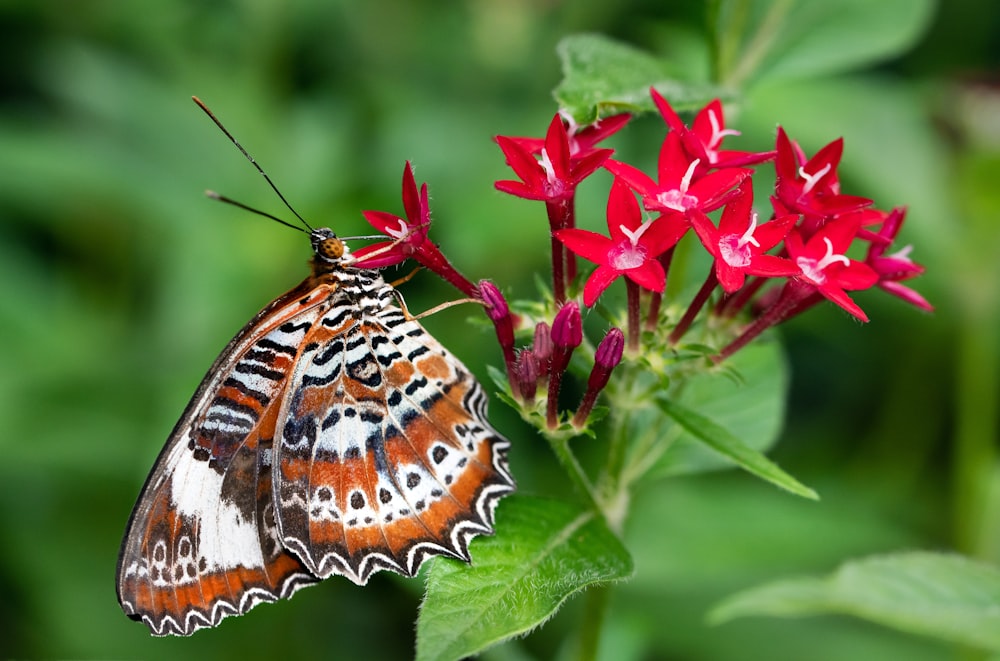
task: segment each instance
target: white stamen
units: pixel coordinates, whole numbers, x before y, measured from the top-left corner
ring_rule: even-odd
[[[888,257],[890,258],[912,263],[912,260],[908,257],[912,251],[913,247],[912,245],[907,245],[895,253],[889,255]]]
[[[689,166],[681,182],[679,189],[682,194],[686,194],[696,168],[699,164],[701,159],[695,159]]]
[[[633,232],[623,225],[618,225],[621,232],[627,236],[632,246],[637,246],[639,240],[646,230],[652,224],[652,220],[645,221]]]
[[[728,234],[720,237],[719,242],[720,253],[724,261],[731,266],[737,268],[749,266],[752,260],[752,251],[746,246],[751,245],[759,248],[760,244],[753,236],[758,220],[758,215],[755,211],[751,215],[750,225],[746,232],[741,236],[734,234]]]
[[[802,191],[803,194],[808,194],[816,184],[832,167],[830,163],[828,163],[814,175],[808,174],[803,167],[799,167],[799,175],[803,177],[806,181]]]
[[[850,265],[850,260],[846,256],[834,253],[831,240],[826,237],[822,238],[827,247],[827,251],[824,257],[818,262],[812,258],[800,257],[796,259],[796,264],[802,271],[805,277],[818,284],[822,284],[826,281],[826,277],[823,272],[826,268],[835,263],[840,263],[846,266]]]
[[[742,247],[749,243],[759,248],[760,246],[759,242],[755,239],[753,235],[757,226],[758,218],[758,214],[755,212],[751,212],[750,226],[742,236],[739,241],[739,246]]]
[[[579,151],[579,145],[575,137],[581,128],[575,121],[571,113],[565,109],[560,109],[558,113],[561,118],[566,124],[565,130],[567,135],[569,147],[569,152],[571,156],[575,156]]]
[[[662,192],[656,195],[657,202],[662,206],[676,211],[685,212],[689,209],[697,206],[699,202],[698,197],[686,194],[695,170],[701,159],[696,159],[689,166],[678,188]]]
[[[554,171],[554,168],[548,155],[545,148],[542,148],[540,155],[540,164],[546,172],[548,181],[550,184],[556,182],[556,175]]]
[[[741,135],[740,131],[732,129],[720,129],[720,123],[718,118],[714,111],[709,111],[709,118],[712,129],[712,138],[708,146],[711,150],[719,145],[726,136],[733,135]]]
[[[409,232],[409,228],[406,222],[401,219],[397,219],[400,229],[398,230],[388,227],[385,229],[385,233],[395,239],[403,239]]]

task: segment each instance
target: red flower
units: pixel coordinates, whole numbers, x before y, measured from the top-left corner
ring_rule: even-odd
[[[752,152],[721,150],[722,142],[726,136],[741,134],[736,130],[726,128],[721,101],[716,98],[698,112],[689,129],[681,120],[668,101],[657,92],[655,88],[651,88],[650,93],[661,115],[671,130],[678,133],[686,150],[693,160],[700,159],[702,166],[720,169],[754,164],[773,159],[776,152]]]
[[[600,150],[596,148],[597,143],[609,137],[625,126],[632,117],[627,113],[619,114],[600,119],[589,125],[582,127],[578,126],[571,115],[565,111],[560,111],[559,115],[562,119],[568,142],[570,158],[574,161],[579,161]],[[520,137],[510,137],[506,139],[516,143],[531,154],[539,154],[545,146],[545,140],[540,138]]]
[[[802,272],[795,280],[812,288],[862,321],[868,322],[868,317],[844,291],[866,289],[876,284],[879,278],[878,274],[867,264],[849,258],[844,254],[859,230],[859,219],[850,217],[834,219],[826,224],[805,242],[798,229],[793,229],[786,237],[785,244],[790,257]]]
[[[362,268],[379,268],[398,264],[415,255],[426,242],[430,224],[430,217],[427,187],[425,182],[418,193],[410,162],[406,161],[402,182],[402,197],[406,220],[396,215],[381,211],[362,211],[363,216],[379,232],[391,237],[393,241],[382,242],[363,247],[353,254]],[[364,256],[375,254],[368,259]]]
[[[662,293],[665,285],[665,272],[657,257],[678,242],[689,226],[680,216],[662,216],[658,219],[642,221],[639,205],[624,180],[616,178],[610,192],[607,210],[607,221],[610,238],[591,231],[574,228],[557,230],[552,234],[571,251],[599,266],[587,280],[584,290],[584,302],[589,308],[614,280],[623,275],[642,287]]]
[[[726,293],[733,293],[743,286],[746,275],[770,277],[793,276],[801,271],[792,261],[765,253],[781,241],[800,217],[796,214],[786,215],[758,226],[758,214],[752,210],[753,193],[751,181],[747,179],[740,187],[738,195],[728,203],[723,212],[717,229],[708,217],[696,209],[688,215],[692,225],[706,249],[714,256],[716,277]]]
[[[394,240],[363,247],[354,253],[355,265],[362,268],[380,268],[398,264],[409,258],[414,259],[470,297],[479,297],[479,289],[454,268],[437,247],[427,236],[430,224],[427,184],[423,184],[418,192],[410,162],[406,162],[402,180],[402,197],[406,219],[383,211],[364,211],[363,215],[372,226]]]
[[[865,261],[879,275],[877,286],[909,303],[929,312],[935,309],[925,298],[915,291],[898,283],[923,274],[924,267],[911,261],[908,257],[912,247],[908,246],[893,254],[884,255],[885,251],[895,238],[905,218],[906,207],[898,207],[888,214],[880,230],[871,244]]]
[[[499,136],[495,138],[506,158],[507,162],[521,181],[503,180],[495,182],[495,187],[499,190],[522,198],[554,202],[571,198],[578,184],[597,169],[614,151],[610,149],[589,149],[579,153],[584,155],[573,156],[570,146],[570,138],[558,113],[550,124],[539,158],[534,157],[535,144],[522,139]]]
[[[631,165],[611,159],[604,166],[626,182],[641,195],[646,209],[655,211],[685,213],[693,209],[708,212],[723,206],[733,193],[733,188],[741,183],[752,174],[752,170],[741,168],[728,168],[710,173],[699,178],[695,177],[701,159],[690,160],[683,147],[679,134],[673,131],[668,133],[661,147],[658,166],[658,182]]]
[[[789,139],[783,129],[779,125],[777,134],[776,181],[776,197],[789,210],[820,218],[831,217],[864,208],[873,202],[867,198],[841,194],[836,170],[842,157],[843,139],[839,138],[820,149],[812,158],[807,160],[799,147]]]

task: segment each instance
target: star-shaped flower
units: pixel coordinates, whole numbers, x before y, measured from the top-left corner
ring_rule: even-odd
[[[657,257],[678,242],[689,227],[682,217],[672,215],[644,221],[636,198],[624,180],[616,177],[610,192],[607,210],[607,221],[610,238],[591,231],[575,228],[557,230],[552,234],[574,253],[598,265],[587,281],[584,290],[584,304],[591,307],[607,287],[620,276],[625,276],[645,289],[662,293],[665,285],[665,272]]]
[[[381,211],[363,211],[362,214],[372,227],[394,240],[374,244],[361,248],[353,253],[359,266],[367,268],[380,268],[398,264],[415,255],[426,242],[430,224],[430,216],[427,186],[425,182],[418,193],[410,162],[408,160],[404,169],[402,183],[402,198],[406,219],[390,213]],[[366,259],[366,255],[373,255]]]
[[[690,160],[682,145],[680,135],[673,131],[668,133],[661,147],[658,164],[658,182],[633,166],[609,158],[605,165],[607,169],[626,182],[641,195],[646,210],[684,214],[694,209],[707,213],[719,208],[734,194],[734,188],[751,176],[752,171],[744,168],[728,168],[711,172],[699,178],[695,176],[701,159]]]
[[[776,151],[760,152],[752,152],[725,150],[721,149],[724,138],[731,135],[740,135],[739,131],[726,128],[722,105],[720,99],[714,99],[697,113],[690,128],[683,123],[668,101],[652,87],[650,93],[658,110],[670,129],[679,135],[686,150],[693,160],[698,158],[703,167],[720,169],[760,163],[774,158]]]
[[[577,142],[577,156],[571,152],[570,137],[560,115],[556,114],[551,122],[542,148],[537,151],[539,158],[535,156],[537,144],[525,140],[501,136],[495,138],[506,158],[507,162],[521,181],[503,180],[494,183],[498,190],[523,198],[553,202],[571,198],[578,184],[602,165],[614,151],[610,149],[599,149],[589,148],[581,150]],[[601,132],[599,139],[605,137]]]
[[[798,274],[800,270],[792,261],[766,253],[783,239],[798,219],[798,214],[789,214],[759,225],[757,213],[752,210],[753,194],[751,181],[747,179],[740,187],[738,195],[729,202],[723,211],[718,229],[704,213],[695,209],[689,215],[690,222],[702,243],[715,259],[715,273],[720,285],[728,293],[733,293],[743,286],[746,275],[770,277],[792,276]]]
[[[593,152],[598,151],[597,144],[615,133],[625,126],[632,117],[627,113],[618,114],[600,119],[591,124],[582,127],[577,124],[571,114],[564,110],[560,110],[559,115],[563,122],[569,148],[570,160],[578,161],[590,156]],[[506,139],[516,143],[532,154],[539,155],[545,146],[545,139],[529,137],[510,137]]]
[[[418,192],[410,161],[406,162],[402,179],[402,198],[406,219],[381,211],[363,211],[363,215],[372,226],[393,240],[366,246],[354,252],[354,265],[361,268],[382,268],[398,264],[412,258],[453,285],[469,297],[477,297],[479,293],[477,287],[455,269],[434,243],[428,239],[430,220],[427,184],[423,184]]]
[[[798,145],[791,141],[779,125],[777,134],[776,181],[776,198],[789,210],[820,218],[832,217],[867,207],[873,202],[867,198],[841,194],[837,172],[843,149],[843,139],[839,138],[823,147],[808,161]]]
[[[885,255],[885,251],[895,238],[904,221],[906,212],[906,207],[898,207],[888,214],[880,230],[871,244],[865,261],[879,275],[877,286],[909,303],[929,312],[933,311],[933,306],[917,292],[898,283],[919,276],[925,271],[924,267],[912,261],[909,257],[912,247],[908,245],[893,254]]]
[[[798,229],[793,229],[784,240],[790,257],[802,272],[796,280],[813,288],[819,293],[861,320],[867,322],[869,318],[844,291],[867,289],[876,284],[879,278],[878,274],[867,264],[851,259],[844,254],[858,232],[859,220],[846,217],[835,219],[827,223],[808,239],[804,240]]]

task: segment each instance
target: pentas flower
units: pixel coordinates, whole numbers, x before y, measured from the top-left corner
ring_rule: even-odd
[[[698,166],[702,163],[700,159],[690,160],[681,143],[681,138],[677,132],[669,132],[662,144],[658,164],[658,182],[654,180],[639,169],[626,163],[610,159],[604,164],[607,169],[626,182],[639,193],[647,210],[668,213],[686,213],[694,209],[707,213],[723,206],[733,193],[733,189],[740,184],[752,174],[752,170],[741,168],[729,168],[715,171],[700,177],[696,177]]]
[[[557,113],[551,122],[538,158],[534,154],[534,144],[526,145],[524,141],[504,136],[496,136],[495,140],[505,155],[507,162],[521,181],[503,180],[494,183],[498,190],[523,198],[553,202],[571,199],[578,184],[602,165],[614,151],[610,149],[588,149],[582,156],[572,157],[569,137],[560,117]]]
[[[575,228],[557,230],[553,235],[574,253],[598,265],[587,281],[584,290],[584,304],[589,307],[593,305],[604,290],[618,277],[624,276],[647,290],[662,292],[665,285],[665,272],[657,257],[678,242],[689,227],[680,216],[669,216],[643,221],[641,211],[635,197],[624,180],[616,178],[610,191],[607,210],[607,222],[610,238],[591,231]]]
[[[679,135],[686,151],[690,154],[692,160],[699,160],[702,167],[719,169],[749,165],[766,161],[775,157],[775,151],[761,152],[752,152],[725,150],[720,149],[724,138],[731,135],[740,135],[739,131],[726,128],[722,105],[720,99],[714,99],[697,113],[690,128],[683,123],[668,101],[653,88],[650,88],[650,94],[658,110],[670,129]]]
[[[876,238],[871,244],[865,261],[878,275],[877,286],[909,303],[929,312],[934,310],[933,306],[917,292],[899,283],[922,274],[925,268],[909,259],[912,246],[907,246],[893,254],[885,255],[885,251],[895,238],[904,221],[906,212],[906,207],[898,207],[888,214]]]
[[[402,183],[402,199],[406,219],[387,212],[370,210],[361,212],[366,220],[379,232],[391,237],[394,241],[378,243],[364,247],[354,252],[360,266],[371,268],[380,268],[398,264],[415,255],[427,241],[430,224],[430,216],[427,185],[423,184],[418,192],[411,164],[407,161],[404,168]],[[366,255],[373,255],[366,260]]]
[[[582,127],[577,124],[572,116],[568,111],[560,110],[559,115],[563,122],[569,148],[570,161],[578,162],[599,150],[596,144],[609,137],[625,126],[632,117],[627,113],[619,114],[600,119],[591,124]],[[518,144],[524,149],[532,154],[540,154],[545,145],[545,140],[540,138],[522,137],[510,137],[506,139]]]
[[[418,192],[410,162],[406,161],[402,181],[402,198],[406,219],[383,211],[363,211],[363,216],[378,231],[390,237],[392,241],[378,243],[366,246],[354,252],[355,264],[363,268],[381,268],[398,264],[412,258],[453,285],[469,297],[477,297],[479,292],[475,285],[458,272],[444,256],[435,244],[428,239],[430,220],[427,185],[423,184]]]
[[[869,288],[877,283],[879,276],[869,265],[849,258],[844,254],[858,232],[858,220],[849,218],[838,218],[829,222],[806,241],[797,228],[792,230],[784,240],[789,256],[801,271],[796,280],[813,288],[821,295],[844,309],[862,321],[867,322],[868,317],[847,294],[845,290],[857,290]]]
[[[715,259],[714,270],[719,283],[727,293],[733,293],[743,286],[746,275],[769,277],[791,276],[799,273],[799,269],[792,261],[765,253],[783,240],[800,216],[796,214],[785,215],[762,224],[758,224],[758,214],[752,210],[753,197],[752,182],[748,179],[740,186],[738,195],[729,202],[723,211],[718,228],[712,222],[703,212],[695,210],[689,213],[689,219],[702,244]]]
[[[782,205],[790,210],[821,219],[840,215],[869,206],[873,200],[861,197],[841,194],[837,172],[843,150],[843,139],[839,138],[823,147],[808,161],[800,148],[790,140],[784,130],[779,125],[777,134],[776,179],[776,196]],[[818,228],[819,224],[813,223],[809,229]]]

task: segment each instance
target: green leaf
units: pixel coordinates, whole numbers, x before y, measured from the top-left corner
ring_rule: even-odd
[[[677,399],[686,407],[694,410],[727,429],[738,430],[742,443],[760,452],[767,451],[777,440],[781,431],[785,413],[785,402],[788,383],[788,370],[780,344],[772,338],[763,338],[746,347],[725,362],[726,371],[696,373],[691,375]],[[682,431],[653,468],[654,474],[680,474],[724,468],[731,465],[727,458],[705,445],[696,435]]]
[[[1000,653],[1000,569],[959,556],[924,552],[910,552],[863,559],[847,563],[827,578],[806,578],[777,581],[732,596],[716,607],[709,616],[712,622],[721,623],[740,617],[759,615],[790,617],[832,613],[848,614],[907,632],[920,634]]]
[[[753,474],[795,494],[812,499],[818,499],[818,495],[811,489],[801,484],[762,454],[746,444],[726,429],[708,418],[669,399],[657,398],[657,404],[660,409],[695,437],[714,450],[730,459],[742,468]]]
[[[436,559],[428,574],[427,591],[417,624],[417,659],[421,661],[459,659],[476,653],[493,644],[537,627],[551,616],[569,596],[590,586],[629,577],[633,570],[631,557],[620,541],[595,514],[565,502],[544,498],[514,495],[504,500],[498,511],[496,537],[477,539],[472,550],[474,561],[471,567],[452,560]]]
[[[725,0],[720,3],[714,24],[719,51],[719,80],[737,87],[749,79],[804,78],[843,72],[880,62],[906,51],[919,39],[930,23],[936,4],[931,0],[800,0]]]
[[[667,64],[648,53],[598,34],[580,34],[564,38],[557,46],[557,52],[561,60],[564,78],[553,92],[561,108],[569,111],[579,124],[590,124],[600,117],[616,113],[653,111],[654,107],[648,89],[654,85],[671,103],[676,110],[681,111],[697,109],[713,98],[726,95],[723,91],[708,85],[682,82],[670,77]]]

